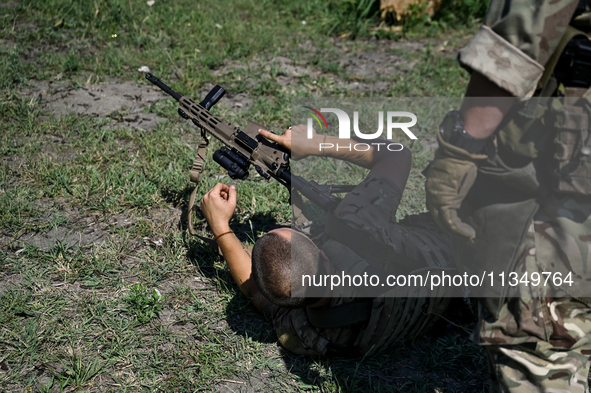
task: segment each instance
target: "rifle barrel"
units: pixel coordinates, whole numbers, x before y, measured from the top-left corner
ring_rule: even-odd
[[[165,92],[170,95],[177,101],[179,101],[182,96],[182,95],[176,92],[169,87],[156,77],[150,73],[146,73],[145,76],[146,79],[157,86]]]

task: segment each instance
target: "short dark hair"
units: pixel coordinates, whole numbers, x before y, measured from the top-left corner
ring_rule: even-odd
[[[305,274],[313,275],[324,271],[321,265],[319,251],[315,245],[300,232],[292,231],[291,240],[275,232],[268,233],[257,240],[252,253],[252,276],[258,289],[265,298],[278,306],[291,309],[304,307],[318,302],[321,298],[315,297],[306,297],[306,288],[294,288],[293,295],[291,285],[293,273],[295,278]]]

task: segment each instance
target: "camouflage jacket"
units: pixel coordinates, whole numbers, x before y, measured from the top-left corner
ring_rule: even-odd
[[[545,65],[554,51],[566,29],[578,4],[578,0],[538,1],[526,0],[527,1],[495,0],[491,3],[482,27],[469,43],[459,52],[458,59],[462,66],[471,70],[475,70],[517,97],[528,98],[532,96],[543,73]]]

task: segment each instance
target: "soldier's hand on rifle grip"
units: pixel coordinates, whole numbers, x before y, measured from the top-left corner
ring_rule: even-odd
[[[281,136],[268,131],[260,129],[259,134],[268,139],[275,142],[289,150],[291,153],[291,157],[295,160],[299,160],[313,154],[318,148],[318,137],[315,131],[312,128],[312,138],[307,138],[307,134],[308,130],[306,125],[297,125],[285,130]],[[293,143],[295,140],[295,146]],[[292,136],[294,137],[292,141]]]

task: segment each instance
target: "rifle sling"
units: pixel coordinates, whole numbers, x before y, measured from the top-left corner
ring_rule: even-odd
[[[188,229],[191,235],[195,236],[202,240],[217,252],[219,252],[219,248],[215,240],[199,235],[194,227],[193,220],[193,210],[195,206],[195,202],[198,188],[201,180],[205,162],[206,154],[206,148],[208,145],[208,141],[204,134],[202,135],[193,164],[190,171],[190,180],[196,184],[190,196],[187,214],[188,222]]]
[[[367,260],[370,265],[377,265],[375,264],[385,265],[389,263],[395,264],[399,267],[406,268],[410,271],[415,270],[418,266],[418,261],[408,256],[395,252],[391,246],[376,240],[368,233],[361,230],[357,230],[353,228],[345,221],[338,218],[331,212],[327,216],[325,227],[325,234],[347,247],[363,258]]]
[[[360,302],[356,302],[348,304],[331,307],[317,307],[319,308],[306,307],[306,313],[309,321],[314,327],[323,329],[328,328],[335,328],[353,324],[369,320],[371,316],[372,308],[372,299],[368,299]]]

